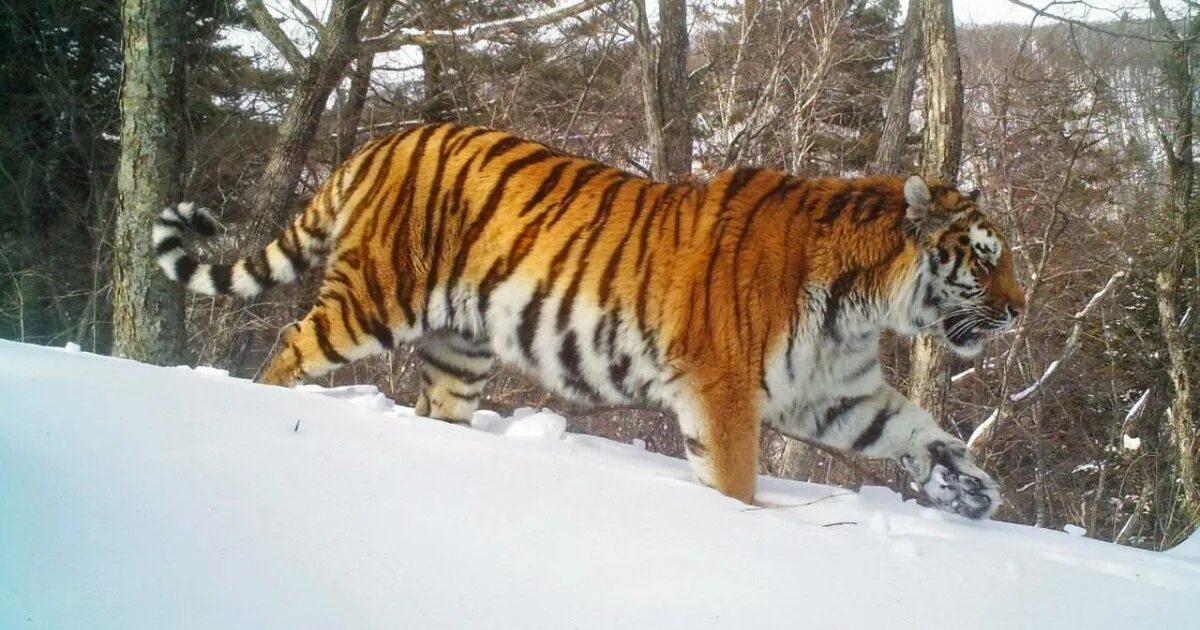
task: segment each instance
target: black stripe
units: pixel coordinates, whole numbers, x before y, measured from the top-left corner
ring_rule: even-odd
[[[817,439],[824,435],[831,426],[841,420],[843,416],[849,413],[858,406],[868,399],[868,396],[842,397],[837,404],[826,409],[824,416],[823,423],[819,420],[816,435]]]
[[[186,286],[197,267],[196,261],[189,256],[186,255],[176,260],[175,265],[175,274],[177,281]]]
[[[649,284],[652,275],[648,270],[640,273],[641,279],[635,304],[635,315],[639,328],[642,333],[643,338],[647,337],[649,324],[646,320],[646,312]],[[653,263],[655,256],[652,252],[648,259],[650,262],[649,266],[653,269]]]
[[[885,427],[888,421],[898,413],[898,412],[885,408],[879,411],[867,429],[853,442],[852,449],[856,451],[861,451],[871,446],[880,438]]]
[[[370,334],[374,337],[373,331],[379,321],[369,317],[364,308],[358,293],[350,293],[346,298],[352,310],[353,318],[354,322],[364,334]],[[352,336],[355,344],[360,344],[358,337],[350,326],[346,326]],[[364,279],[364,283],[368,284],[372,284],[369,279]],[[385,349],[390,346],[384,345]],[[380,339],[382,345],[384,340]],[[388,336],[390,339],[390,332]]]
[[[546,197],[557,185],[561,179],[563,173],[570,162],[562,162],[553,166],[547,177],[542,182],[535,194],[528,200],[518,215],[522,217],[528,213],[537,205],[543,201]]]
[[[210,278],[217,293],[222,294],[227,294],[230,290],[232,279],[232,267],[229,265],[212,265],[210,268]]]
[[[831,223],[839,216],[846,205],[848,197],[851,195],[850,191],[844,190],[840,190],[828,198],[825,205],[825,213],[817,220],[822,223]]]
[[[423,323],[427,326],[431,303],[442,269],[442,253],[445,242],[447,227],[451,214],[458,214],[460,210],[465,217],[467,209],[462,200],[467,178],[472,171],[472,162],[460,168],[449,190],[442,197],[442,202],[437,213],[438,225],[434,233],[434,245],[429,257],[431,264],[426,279],[425,302],[421,315]],[[452,284],[448,283],[445,288],[450,318],[454,316],[455,304],[451,297]],[[480,313],[485,313],[485,309],[481,308]]]
[[[207,237],[211,237],[217,233],[219,226],[206,212],[201,212],[198,208],[194,210],[189,222],[193,230],[202,236]]]
[[[878,365],[878,361],[877,358],[872,356],[870,359],[861,366],[845,376],[844,381],[849,381],[851,382],[865,375]]]
[[[339,311],[343,325],[350,337],[351,343],[358,347],[360,343],[358,336],[353,327],[349,325],[351,317],[350,308],[350,303],[343,294],[333,294],[328,297],[338,303]]]
[[[628,392],[626,381],[631,364],[631,356],[622,354],[619,360],[609,366],[609,377],[615,389],[622,392]]]
[[[581,369],[581,357],[576,333],[572,330],[565,335],[559,351],[559,360],[566,373],[564,381],[566,386],[587,398],[594,399],[598,397],[583,375]]]
[[[543,284],[539,282],[529,302],[522,308],[521,319],[517,332],[518,341],[523,353],[529,360],[532,365],[539,365],[533,349],[533,345],[539,325],[542,307],[547,293],[543,288]]]
[[[159,218],[155,221],[159,225],[173,228],[178,231],[184,231],[187,227],[184,222],[175,219],[165,218]]]
[[[753,168],[743,168],[737,170],[733,175],[730,182],[726,187],[719,207],[722,209],[726,208],[730,200],[743,188],[750,183],[753,179],[763,169]]]
[[[613,281],[617,275],[619,265],[628,242],[643,211],[646,194],[650,186],[645,183],[639,191],[635,202],[633,214],[626,230],[621,240],[611,255],[600,280],[599,293],[599,302],[602,307],[607,305],[611,290]]]
[[[697,438],[689,436],[685,436],[685,447],[687,451],[697,458],[707,458],[708,450]]]
[[[768,200],[776,199],[788,189],[789,185],[787,178],[781,177],[777,183],[767,192],[760,197],[746,214],[743,226],[734,249],[733,258],[733,267],[731,277],[731,292],[735,300],[735,325],[739,330],[742,325],[743,299],[746,293],[738,290],[744,251],[748,238],[752,231],[754,221],[766,206]]]
[[[543,161],[554,155],[546,148],[539,148],[523,157],[508,163],[497,177],[497,182],[492,188],[483,206],[462,236],[462,244],[446,279],[447,303],[451,305],[450,292],[462,275],[471,251],[486,226],[492,219],[513,176],[528,167]]]
[[[467,393],[461,392],[452,388],[443,388],[443,391],[450,396],[465,402],[473,402],[478,400],[480,396],[480,393]]]
[[[413,211],[412,204],[415,184],[429,139],[436,130],[437,126],[424,126],[417,138],[415,147],[404,156],[403,176],[399,187],[395,187],[393,179],[387,176],[390,171],[391,156],[395,151],[390,151],[387,159],[388,170],[381,170],[380,180],[388,183],[384,190],[395,190],[395,196],[388,204],[381,199],[379,203],[371,206],[377,210],[371,213],[373,220],[368,226],[361,239],[362,242],[374,242],[376,232],[381,229],[386,230],[385,237],[391,236],[390,260],[394,269],[403,271],[397,275],[393,291],[393,298],[405,314],[406,322],[412,325],[416,320],[416,314],[411,303],[416,286],[411,273],[402,273],[409,269],[408,261],[411,253],[417,245],[413,243],[407,215]],[[402,226],[398,230],[393,226]],[[349,233],[348,227],[343,233]]]
[[[577,196],[584,185],[600,173],[609,168],[599,163],[589,163],[575,172],[575,176],[570,188],[560,201],[558,210],[547,226],[552,228],[564,215]]]
[[[369,331],[372,336],[374,336],[385,349],[390,349],[394,348],[396,344],[391,331],[382,321],[376,319],[371,321]]]
[[[493,359],[494,356],[490,349],[485,347],[464,347],[456,345],[452,342],[448,342],[446,346],[459,356],[472,359]]]
[[[605,349],[604,344],[606,337],[606,332],[610,325],[615,325],[612,318],[612,313],[607,312],[599,318],[593,329],[592,340],[592,345],[594,353],[599,356],[603,356],[609,353]]]
[[[558,332],[565,330],[575,303],[581,282],[586,270],[582,267],[589,262],[589,257],[603,231],[610,216],[614,201],[621,188],[628,180],[622,178],[614,181],[604,190],[595,216],[587,227],[589,235],[577,260],[575,272],[566,292],[561,301],[556,323]]]
[[[837,277],[831,285],[825,303],[824,316],[822,328],[826,336],[836,341],[841,341],[841,335],[837,325],[837,319],[840,312],[844,309],[843,302],[848,299],[854,289],[860,273],[859,269],[852,269]]]
[[[432,249],[427,259],[433,261],[427,274],[425,288],[425,304],[422,310],[422,321],[427,327],[431,300],[437,283],[440,259],[445,235],[446,210],[445,193],[441,197],[442,203],[436,203],[439,193],[443,193],[442,179],[445,175],[445,167],[449,160],[450,141],[462,128],[457,128],[442,139],[442,148],[439,153],[433,180],[426,198],[422,238],[419,245],[427,248],[433,234],[433,225],[436,216],[438,225]],[[450,192],[460,194],[465,169],[455,178],[455,187]],[[451,306],[451,318],[453,315],[453,306]]]
[[[346,359],[333,346],[328,338],[328,332],[325,327],[329,325],[328,318],[323,314],[319,314],[311,319],[314,330],[314,335],[323,354],[328,362],[335,364],[345,363]]]
[[[533,143],[514,136],[506,136],[493,143],[484,156],[479,168],[486,168],[489,162],[496,158],[509,152],[523,144],[533,144]]]
[[[301,251],[298,239],[295,239],[291,225],[277,241],[280,251],[287,257],[293,268],[295,275],[299,275],[307,269],[307,262]]]
[[[434,356],[423,348],[418,351],[419,356],[427,365],[468,385],[472,385],[484,381],[487,377],[487,373],[481,374],[477,374],[460,367],[449,364]]]
[[[261,250],[244,259],[244,268],[246,271],[262,289],[267,289],[275,285],[275,281],[271,275],[270,267],[266,257],[265,250]]]
[[[158,256],[178,248],[181,249],[183,244],[182,239],[178,236],[170,236],[155,244],[155,252]]]
[[[713,289],[715,272],[721,258],[722,244],[731,219],[728,203],[741,188],[748,184],[759,171],[755,169],[745,169],[737,172],[733,180],[726,189],[722,202],[718,209],[718,217],[716,223],[715,234],[710,243],[713,249],[706,268],[703,285],[705,290],[704,301],[704,321],[711,326],[713,321],[712,310],[712,300],[715,293]]]

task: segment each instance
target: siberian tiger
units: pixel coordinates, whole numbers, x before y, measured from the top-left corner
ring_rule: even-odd
[[[415,126],[370,143],[339,167],[301,215],[264,249],[230,265],[196,263],[180,239],[186,228],[210,235],[217,226],[209,211],[184,202],[163,211],[153,230],[153,247],[162,271],[194,292],[250,297],[322,263],[324,280],[312,311],[284,331],[280,348],[259,374],[260,382],[287,386],[400,344],[415,343],[423,363],[416,413],[460,424],[470,421],[495,361],[519,367],[551,390],[588,402],[654,407],[674,413],[683,432],[688,460],[700,482],[747,503],[754,499],[760,427],[764,421],[784,434],[902,463],[938,507],[973,518],[986,518],[998,507],[997,485],[972,462],[964,444],[884,381],[877,358],[880,331],[937,334],[959,355],[974,356],[987,335],[1010,328],[1024,304],[1008,246],[971,195],[920,176],[807,179],[768,169],[742,168],[723,172],[707,182],[666,185],[496,130],[451,124]]]

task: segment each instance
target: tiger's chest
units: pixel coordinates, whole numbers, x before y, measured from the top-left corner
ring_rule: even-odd
[[[787,432],[798,424],[815,420],[806,417],[805,410],[818,408],[840,399],[869,395],[884,382],[878,360],[879,333],[875,329],[844,336],[844,340],[838,341],[816,334],[809,338],[800,334],[789,340],[784,340],[766,363],[761,401],[762,417],[764,421]]]

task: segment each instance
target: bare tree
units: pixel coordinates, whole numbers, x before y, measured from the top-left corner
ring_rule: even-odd
[[[923,138],[921,168],[922,175],[953,183],[957,178],[961,152],[963,116],[962,77],[951,0],[926,0],[922,12],[922,29],[924,37],[926,90],[924,111],[926,125]],[[938,342],[932,336],[922,336],[913,341],[911,360],[910,397],[934,416],[940,418],[946,410],[946,397],[949,385],[948,358]]]
[[[301,53],[270,14],[261,0],[248,0],[247,5],[255,25],[288,62],[297,73],[292,99],[282,118],[263,173],[250,195],[249,204],[258,218],[247,235],[252,242],[260,242],[273,233],[290,212],[290,206],[295,188],[330,94],[343,77],[357,50],[359,25],[369,0],[333,0],[326,23],[311,25],[317,28],[317,44],[311,55],[305,56]]]
[[[658,37],[656,42],[650,27],[644,0],[635,0],[636,16],[635,36],[642,68],[641,76],[647,134],[651,151],[651,173],[657,180],[672,181],[685,177],[691,172],[692,150],[691,118],[687,95],[687,68],[688,40],[686,3],[682,0],[660,0]]]
[[[923,49],[921,24],[922,16],[922,0],[909,0],[895,64],[893,88],[886,105],[886,116],[875,158],[871,169],[879,173],[894,173],[900,170],[902,163],[902,152],[908,132],[912,102]]]
[[[1166,155],[1168,191],[1163,200],[1163,214],[1168,226],[1167,258],[1156,276],[1157,302],[1159,321],[1168,356],[1168,370],[1174,396],[1168,412],[1171,434],[1175,446],[1183,514],[1189,523],[1200,522],[1200,481],[1197,477],[1196,462],[1195,410],[1192,389],[1195,376],[1194,352],[1187,340],[1188,323],[1177,312],[1176,303],[1185,304],[1185,313],[1200,309],[1200,293],[1182,288],[1180,281],[1184,267],[1197,265],[1196,228],[1195,169],[1193,143],[1196,79],[1193,68],[1193,42],[1200,33],[1200,15],[1194,16],[1184,24],[1188,31],[1181,34],[1164,11],[1159,0],[1149,0],[1156,28],[1164,38],[1173,41],[1162,61],[1165,88],[1170,97],[1174,123],[1169,135],[1163,131],[1161,139],[1162,148]]]
[[[152,225],[162,208],[178,199],[181,157],[180,141],[183,75],[181,47],[184,7],[177,0],[124,0],[122,7],[123,72],[120,95],[122,121],[121,152],[118,180],[118,201],[114,239],[113,352],[117,355],[158,364],[176,362],[182,354],[184,333],[181,291],[159,272],[149,249]]]
[[[339,108],[338,127],[333,163],[340,163],[349,157],[356,145],[358,127],[367,101],[374,64],[375,53],[360,51],[354,60],[354,66],[350,76],[350,83],[345,97]],[[382,31],[385,20],[396,0],[372,0],[367,12],[367,20],[364,35],[368,37],[378,36]]]

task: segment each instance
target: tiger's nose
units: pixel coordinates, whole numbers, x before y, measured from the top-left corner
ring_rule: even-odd
[[[1010,318],[1015,320],[1020,314],[1020,310],[1011,304],[1006,306],[1007,313]]]

